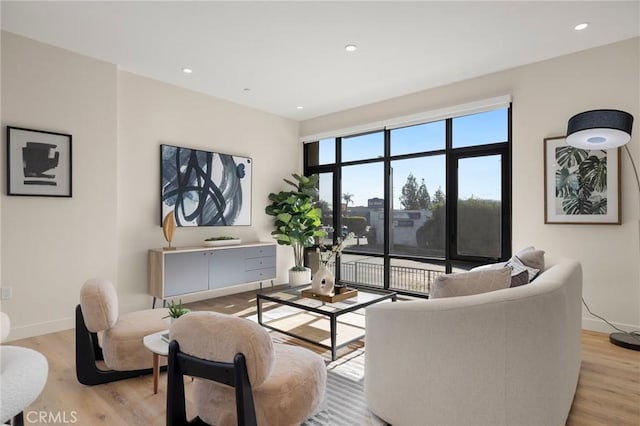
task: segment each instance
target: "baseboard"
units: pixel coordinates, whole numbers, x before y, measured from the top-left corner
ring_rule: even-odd
[[[21,326],[12,326],[7,343],[13,341],[36,336],[73,329],[75,326],[75,317],[70,317],[57,320],[43,322]],[[260,282],[253,282],[255,283],[242,284],[234,286],[201,292],[196,294],[184,295],[179,297],[183,303],[187,303],[249,291],[255,290],[260,288]],[[263,282],[263,288],[267,289],[271,287],[271,281]],[[163,303],[159,301],[160,305]],[[145,308],[147,310],[150,306]]]
[[[75,325],[75,318],[72,317],[62,319],[31,324],[23,326],[12,326],[7,342],[7,343],[13,341],[36,336],[72,329]]]
[[[582,317],[582,328],[588,330],[606,333],[611,333],[616,331],[615,329],[603,321],[599,319],[590,317]],[[620,329],[628,332],[640,330],[640,325],[620,324],[622,323],[611,322],[614,326]]]

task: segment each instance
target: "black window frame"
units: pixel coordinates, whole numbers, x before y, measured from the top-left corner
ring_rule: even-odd
[[[466,269],[483,264],[508,260],[511,256],[512,218],[512,105],[507,106],[507,140],[502,142],[453,148],[453,117],[443,119],[446,129],[445,133],[446,141],[443,149],[391,156],[391,129],[380,129],[348,136],[359,136],[384,131],[384,157],[343,162],[341,157],[342,137],[335,137],[335,163],[313,165],[309,164],[311,145],[320,141],[305,143],[303,151],[304,175],[327,173],[333,173],[333,228],[337,230],[341,229],[341,210],[342,192],[341,187],[342,167],[363,164],[384,162],[384,238],[383,253],[343,250],[345,254],[364,255],[383,258],[384,270],[384,288],[389,290],[391,275],[391,259],[402,259],[439,265],[443,265],[446,273],[451,273],[454,267]],[[391,162],[398,160],[428,157],[428,156],[445,155],[446,188],[445,248],[444,258],[395,254],[390,254],[390,230],[392,225],[391,198]],[[500,155],[502,159],[501,178],[501,219],[501,257],[481,256],[467,256],[458,254],[456,244],[458,189],[457,164],[460,159],[493,155]],[[336,261],[335,278],[341,282],[339,257]],[[429,295],[394,289],[398,293],[424,297]],[[367,287],[365,283],[347,283],[359,287]],[[334,232],[334,241],[339,236],[339,232]]]

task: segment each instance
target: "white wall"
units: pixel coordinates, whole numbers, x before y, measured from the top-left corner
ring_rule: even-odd
[[[197,244],[208,235],[234,234],[246,240],[271,241],[271,221],[263,213],[268,193],[286,187],[281,178],[301,169],[302,148],[297,142],[299,126],[296,122],[116,70],[116,66],[8,33],[2,32],[2,128],[3,147],[7,125],[69,133],[73,135],[73,198],[10,197],[2,194],[2,286],[13,287],[13,298],[2,303],[1,309],[10,315],[12,322],[11,340],[74,327],[74,309],[79,300],[79,289],[86,279],[97,276],[111,279],[117,287],[122,312],[151,306],[151,297],[147,295],[146,261],[148,249],[165,245],[159,223],[160,189],[159,144],[166,143],[252,157],[254,164],[252,225],[244,227],[178,228],[175,245]],[[286,271],[294,262],[289,248],[278,247],[278,281],[286,281]]]
[[[629,148],[636,162],[640,167],[640,141],[638,137],[640,122],[640,38],[622,42],[425,91],[302,122],[301,136],[349,127],[506,94],[513,95],[513,250],[533,244],[553,256],[574,257],[582,262],[584,274],[583,294],[592,311],[627,329],[640,329],[640,285],[639,194],[627,154],[622,153],[622,225],[545,225],[543,211],[543,138],[565,135],[568,117],[588,109],[607,108],[623,109],[634,115],[637,121]],[[613,331],[600,321],[593,319],[585,312],[583,316],[583,327],[603,331]]]
[[[8,33],[2,32],[2,165],[6,160],[6,125],[72,134],[73,198],[6,196],[6,176],[2,174],[2,286],[13,288],[13,299],[3,301],[1,309],[11,317],[12,325],[11,339],[73,327],[73,317],[80,285],[88,278],[94,276],[115,276],[117,270],[116,207],[116,69],[114,65],[81,56]]]
[[[146,295],[146,249],[165,244],[159,226],[159,146],[161,142],[251,156],[254,162],[252,227],[177,229],[175,244],[193,244],[210,235],[233,233],[245,239],[270,240],[271,221],[262,213],[269,193],[286,187],[280,179],[301,168],[302,147],[297,143],[298,123],[116,70],[113,65],[3,32],[2,37],[2,140],[6,147],[6,124],[73,134],[73,198],[6,197],[6,180],[2,173],[1,220],[1,285],[13,287],[13,297],[0,307],[12,317],[12,339],[16,339],[73,327],[73,314],[81,284],[92,275],[110,278],[117,284],[123,311],[149,306],[151,298]],[[625,109],[639,119],[639,39],[635,39],[383,102],[301,123],[301,134],[309,134],[510,93],[513,97],[514,172],[513,214],[514,248],[534,243],[552,255],[574,257],[584,262],[584,295],[593,310],[620,324],[640,328],[640,294],[638,196],[627,156],[623,154],[622,175],[623,226],[543,225],[542,138],[564,134],[567,119],[577,112],[600,107]],[[292,263],[289,247],[278,247],[278,281],[286,281],[286,271]],[[638,163],[640,147],[636,136],[629,146]],[[586,328],[600,328],[599,322],[586,321]],[[6,161],[3,148],[1,165]]]
[[[232,235],[247,241],[271,241],[272,219],[264,213],[269,193],[285,187],[282,178],[301,168],[302,148],[298,142],[298,123],[288,120],[125,72],[118,72],[118,117],[119,121],[118,166],[118,279],[121,297],[126,294],[125,302],[130,309],[150,304],[150,297],[146,296],[147,282],[146,262],[148,249],[166,245],[159,223],[160,211],[160,143],[251,157],[253,165],[252,196],[252,225],[227,227],[180,227],[175,232],[175,245],[196,245],[209,236]],[[286,272],[294,261],[290,247],[278,247],[278,273],[280,282],[286,282]]]

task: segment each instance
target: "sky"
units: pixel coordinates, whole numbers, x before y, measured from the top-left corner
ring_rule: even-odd
[[[453,148],[465,147],[497,142],[507,141],[507,108],[482,113],[453,118],[452,140]],[[461,199],[475,198],[500,200],[500,156],[494,156],[462,159],[459,164],[459,195]],[[431,197],[440,187],[445,193],[445,161],[444,154],[426,157],[402,160],[392,160],[391,165],[393,172],[394,209],[402,208],[399,199],[402,188],[411,172],[415,178],[419,186],[423,178]],[[418,152],[445,149],[445,120],[431,123],[391,130],[391,156]],[[352,206],[366,205],[369,198],[383,198],[383,162],[342,167],[342,193],[354,194]],[[384,140],[383,131],[365,135],[342,138],[342,161],[351,161],[382,157],[384,153]],[[333,139],[320,140],[320,165],[335,162],[335,143]],[[332,185],[328,174],[320,179],[320,199],[331,200]]]

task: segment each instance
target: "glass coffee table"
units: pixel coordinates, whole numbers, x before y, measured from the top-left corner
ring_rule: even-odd
[[[257,293],[257,318],[260,325],[287,335],[310,343],[331,350],[331,357],[332,361],[336,359],[336,353],[338,349],[364,337],[364,323],[361,328],[362,332],[356,335],[351,335],[343,341],[337,344],[338,324],[338,317],[361,309],[373,304],[388,300],[395,302],[397,296],[395,292],[386,290],[375,290],[358,288],[358,294],[353,297],[332,303],[302,296],[302,290],[309,289],[310,285],[297,286],[270,293]],[[292,314],[301,311],[325,317],[329,320],[330,346],[296,332],[296,328],[286,330],[274,324],[279,320],[269,320],[263,323],[263,306],[264,302],[270,302],[274,306],[288,306],[296,309]]]

